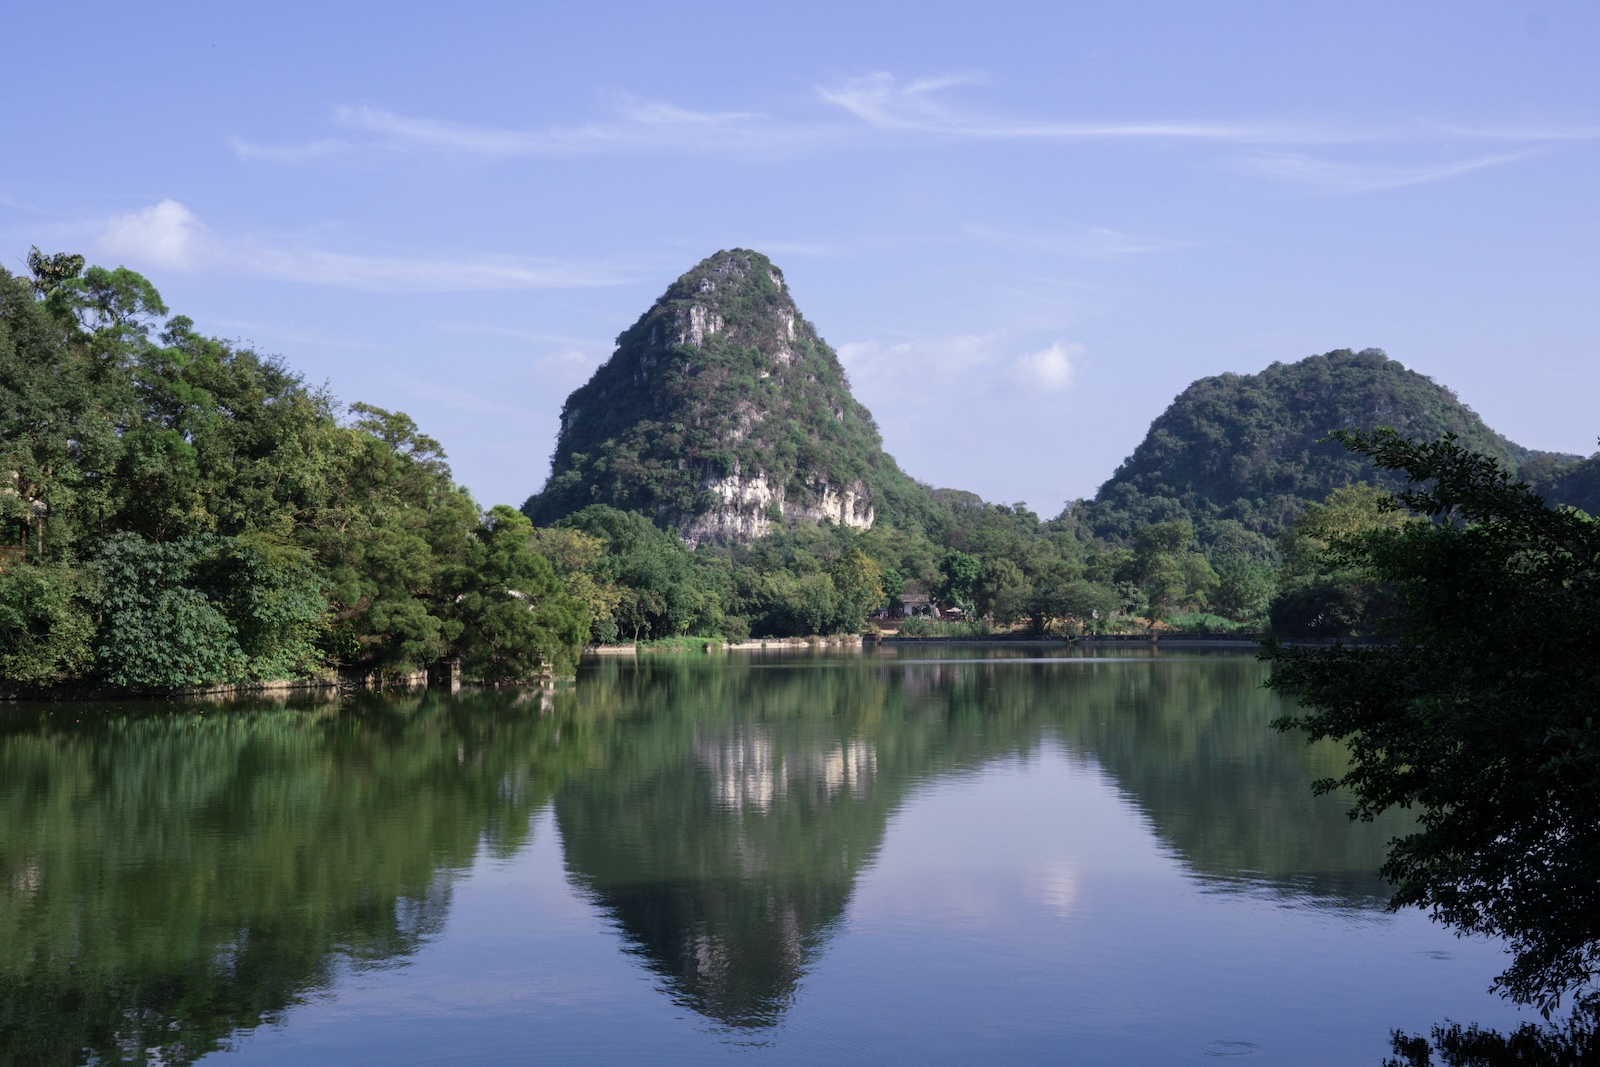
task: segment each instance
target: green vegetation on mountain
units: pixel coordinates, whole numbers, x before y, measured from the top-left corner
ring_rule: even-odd
[[[910,591],[992,626],[1063,632],[1132,627],[1275,627],[1281,632],[1330,636],[1372,631],[1385,607],[1381,592],[1356,576],[1322,566],[1319,551],[1350,509],[1365,515],[1402,482],[1327,438],[1334,430],[1386,426],[1422,440],[1448,434],[1512,467],[1562,501],[1592,506],[1600,491],[1597,460],[1530,451],[1496,434],[1448,390],[1375,350],[1332,352],[1250,375],[1227,374],[1195,381],[1152,426],[1145,440],[1091,501],[1074,503],[1053,522],[955,490],[929,490],[907,479],[882,451],[869,415],[852,399],[836,359],[797,312],[776,268],[758,254],[736,250],[713,255],[686,274],[620,339],[614,356],[568,399],[548,484],[523,507],[536,522],[581,528],[620,548],[593,558],[577,581],[601,592],[591,635],[597,640],[696,633],[734,638],[848,631]],[[680,549],[652,536],[615,538],[620,520],[607,511],[628,512],[686,541]],[[648,542],[659,559],[643,569],[637,547]],[[857,493],[857,511],[838,506],[846,488]]]
[[[548,483],[522,509],[541,526],[597,503],[646,515],[665,528],[676,528],[689,539],[750,540],[776,519],[825,516],[852,525],[870,525],[874,515],[902,521],[925,510],[924,493],[886,456],[870,413],[852,397],[839,359],[798,311],[779,270],[759,253],[738,249],[713,254],[677,280],[617,341],[615,353],[566,401]]]
[[[1519,469],[1519,477],[1529,482],[1534,490],[1551,503],[1573,506],[1595,516],[1600,516],[1600,452],[1575,463],[1560,462],[1567,457],[1539,457]]]
[[[0,271],[0,684],[6,689],[107,688],[145,692],[299,678],[336,666],[361,674],[410,672],[454,656],[485,681],[528,677],[547,667],[569,670],[588,627],[587,613],[560,589],[547,561],[529,550],[527,520],[508,507],[485,514],[452,479],[440,446],[405,416],[357,403],[346,413],[277,360],[196,332],[192,320],[169,314],[154,286],[131,270],[88,267],[79,256],[35,254],[31,280]]]
[[[1403,482],[1328,438],[1334,430],[1390,428],[1411,439],[1432,440],[1451,432],[1465,445],[1514,469],[1534,461],[1552,473],[1578,458],[1531,452],[1494,432],[1450,391],[1373,348],[1359,352],[1340,350],[1287,364],[1275,363],[1257,375],[1226,374],[1197,379],[1153,422],[1146,438],[1083,508],[1081,520],[1101,536],[1126,543],[1140,525],[1186,518],[1206,539],[1217,520],[1232,520],[1271,539],[1287,528],[1301,509],[1339,487],[1363,482],[1398,490]]]
[[[452,479],[441,448],[405,415],[357,404],[343,411],[278,361],[200,334],[133,271],[84,267],[81,257],[33,255],[32,280],[0,275],[0,669],[10,689],[108,688],[153,691],[307,676],[330,668],[393,676],[453,658],[485,683],[569,669],[581,643],[702,636],[729,639],[856,632],[910,600],[959,615],[963,634],[1021,627],[1040,635],[1141,629],[1262,629],[1331,636],[1373,631],[1386,608],[1380,589],[1323,561],[1322,550],[1351,514],[1370,516],[1396,478],[1326,439],[1330,430],[1381,424],[1420,438],[1447,433],[1522,473],[1553,501],[1600,507],[1600,460],[1527,451],[1495,434],[1447,390],[1376,352],[1335,352],[1253,374],[1202,378],[1182,394],[1093,501],[1073,504],[1055,519],[911,481],[884,452],[869,413],[852,398],[840,362],[796,308],[778,269],[760,254],[735,248],[698,263],[618,339],[616,353],[567,399],[548,484],[522,507],[482,511]],[[940,624],[918,620],[912,629],[937,636]]]

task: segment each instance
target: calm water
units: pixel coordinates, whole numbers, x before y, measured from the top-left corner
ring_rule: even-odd
[[[1179,1064],[1229,1054],[1275,1064],[1378,1064],[1393,1026],[1422,1030],[1448,1016],[1504,1027],[1515,1014],[1484,990],[1505,959],[1496,944],[1456,939],[1417,914],[1387,915],[1375,870],[1395,825],[1351,825],[1338,798],[1312,798],[1308,783],[1339,770],[1339,753],[1270,732],[1279,704],[1259,687],[1265,670],[1247,655],[1118,654],[1085,658],[942,648],[849,657],[664,659],[594,665],[568,691],[307,704],[9,708],[0,722],[0,1063],[215,1060],[219,1062],[978,1063]]]

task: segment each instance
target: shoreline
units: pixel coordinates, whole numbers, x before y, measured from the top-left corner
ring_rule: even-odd
[[[1258,648],[1267,636],[1262,634],[1153,634],[1144,633],[1058,637],[1027,635],[938,636],[924,637],[849,634],[844,635],[755,639],[729,643],[716,638],[698,638],[664,642],[658,645],[643,642],[585,646],[581,658],[589,661],[611,658],[636,658],[648,655],[677,654],[709,654],[725,652],[864,650],[879,646],[947,645],[1061,647],[1111,645],[1161,646],[1166,645],[1205,645],[1249,649]],[[1366,643],[1361,639],[1347,639],[1351,644]]]

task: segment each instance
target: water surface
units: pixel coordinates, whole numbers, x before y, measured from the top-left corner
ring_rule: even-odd
[[[2,1062],[359,1062],[948,1063],[1201,1063],[1223,1055],[1281,1064],[1378,1064],[1393,1026],[1422,1030],[1448,1016],[1504,1027],[1515,1013],[1484,990],[1505,959],[1497,944],[1454,938],[1416,914],[1388,915],[1376,869],[1398,824],[1350,824],[1340,797],[1312,797],[1309,782],[1340,771],[1340,751],[1276,735],[1266,724],[1282,710],[1249,655],[1042,655],[1035,651],[903,647],[857,656],[670,658],[590,665],[570,689],[300,703],[16,707],[0,713],[0,1045]]]

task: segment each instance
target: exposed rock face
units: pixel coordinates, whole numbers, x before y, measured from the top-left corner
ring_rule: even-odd
[[[683,539],[691,545],[710,540],[739,541],[747,542],[768,533],[775,521],[826,520],[837,525],[861,529],[871,528],[876,517],[870,494],[864,484],[856,482],[842,490],[824,481],[805,486],[809,493],[806,501],[789,501],[783,485],[774,486],[763,472],[748,477],[736,472],[725,477],[703,479],[703,488],[716,496],[719,503],[679,527]]]
[[[780,271],[759,253],[736,249],[715,254],[681,277],[618,341],[615,354],[566,400],[549,482],[522,509],[536,522],[547,523],[595,502],[646,513],[663,526],[677,529],[687,542],[754,540],[780,522],[823,519],[854,528],[870,528],[881,511],[884,496],[918,491],[885,453],[870,414],[852,397],[837,357],[795,307]]]

